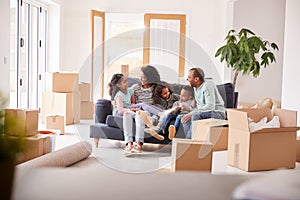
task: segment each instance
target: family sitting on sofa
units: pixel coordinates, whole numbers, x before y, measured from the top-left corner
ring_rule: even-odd
[[[119,115],[123,116],[123,129],[126,146],[124,150],[125,153],[142,152],[142,146],[144,142],[144,131],[150,134],[158,140],[163,140],[167,133],[171,141],[177,132],[183,131],[186,138],[191,138],[191,121],[196,120],[210,118],[225,119],[225,111],[224,102],[215,85],[209,81],[209,83],[204,80],[204,71],[200,68],[193,68],[189,70],[187,81],[188,80],[191,86],[184,86],[179,95],[174,93],[167,83],[160,80],[160,76],[156,68],[150,65],[141,68],[141,75],[140,80],[141,84],[134,84],[129,89],[127,78],[121,74],[114,74],[109,85],[110,89],[109,92],[113,101],[113,115]],[[135,137],[133,134],[133,123],[135,119]],[[175,119],[175,124],[170,126],[170,121]]]

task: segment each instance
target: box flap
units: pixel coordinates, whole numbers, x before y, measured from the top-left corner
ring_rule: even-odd
[[[248,117],[247,112],[242,111],[245,109],[227,109],[227,114],[229,125],[229,129],[235,129],[243,131],[249,131]]]
[[[296,127],[297,125],[297,111],[282,109],[274,109],[273,114],[274,112],[274,115],[278,116],[280,121],[280,127]]]
[[[267,117],[267,121],[270,121],[273,117],[271,110],[268,108],[252,108],[248,109],[236,109],[247,113],[248,117],[254,120],[254,122],[259,122],[263,117]]]

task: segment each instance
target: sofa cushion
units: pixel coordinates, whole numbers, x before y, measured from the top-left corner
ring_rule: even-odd
[[[106,120],[106,124],[110,127],[119,128],[123,131],[123,118],[122,116],[118,116],[108,115]]]

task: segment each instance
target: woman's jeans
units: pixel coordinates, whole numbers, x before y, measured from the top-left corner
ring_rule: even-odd
[[[132,111],[126,111],[123,116],[123,120],[124,136],[126,144],[129,142],[133,142],[133,119],[135,119],[136,127],[135,141],[143,143],[144,141],[144,133],[145,125],[143,121],[138,114],[137,116],[136,113]]]
[[[184,132],[186,136],[187,139],[191,139],[192,134],[192,130],[191,125],[192,127],[192,121],[203,119],[213,118],[218,119],[225,119],[226,117],[224,113],[223,112],[211,111],[207,111],[209,112],[205,112],[193,114],[191,120],[190,120],[187,122],[182,124],[183,126]]]

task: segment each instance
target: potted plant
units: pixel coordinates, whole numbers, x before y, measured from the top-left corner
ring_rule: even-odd
[[[225,38],[226,44],[222,46],[216,51],[215,56],[216,57],[220,56],[220,60],[221,62],[225,61],[227,63],[227,67],[232,68],[234,72],[233,82],[234,88],[236,85],[237,78],[240,71],[243,75],[247,75],[251,74],[255,77],[259,76],[261,67],[262,66],[266,68],[268,65],[276,61],[275,57],[272,51],[279,49],[276,43],[271,42],[262,39],[249,29],[243,28],[236,34],[236,30],[230,30]]]
[[[15,163],[16,158],[18,154],[24,149],[24,138],[23,134],[13,138],[7,135],[5,132],[9,127],[17,127],[19,123],[16,119],[11,118],[10,120],[5,119],[5,111],[7,99],[3,96],[0,91],[0,181],[1,179],[0,188],[0,194],[3,199],[10,199],[12,190],[14,173]]]

